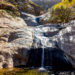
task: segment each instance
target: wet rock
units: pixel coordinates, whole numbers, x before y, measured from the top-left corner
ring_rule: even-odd
[[[31,14],[25,13],[26,12],[21,12],[22,15],[21,15],[27,24],[27,25],[32,27],[33,26],[38,26],[39,24],[37,20],[36,19],[37,17]]]
[[[12,68],[13,66],[13,59],[11,54],[10,56],[10,52],[6,51],[8,52],[4,51],[1,51],[0,49],[0,68]]]
[[[56,32],[58,32],[59,30],[58,28],[55,27],[53,27],[49,25],[46,25],[46,26],[37,26],[36,28],[34,28],[34,40],[33,40],[33,46],[34,48],[41,48],[44,47],[44,48],[47,48],[47,47],[55,47],[55,42],[58,39],[56,37],[57,34],[55,34]],[[53,34],[52,37],[51,34]],[[53,33],[54,33],[54,34]]]
[[[52,48],[48,47],[50,48],[44,48],[44,63],[43,61],[44,66],[43,67],[47,69],[49,69],[55,71],[64,71],[65,70],[66,71],[73,70],[72,66],[69,60],[65,59],[67,58],[65,54],[62,50],[56,48]],[[37,49],[32,48],[29,52],[29,57],[28,61],[29,61],[27,64],[28,68],[29,67],[39,68],[41,66],[42,60],[42,48],[35,48]],[[37,63],[37,64],[36,65],[36,63]]]

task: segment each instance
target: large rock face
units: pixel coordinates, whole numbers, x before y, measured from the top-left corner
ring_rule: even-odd
[[[59,35],[58,35],[58,46],[59,46],[59,48],[61,48],[68,55],[68,58],[75,68],[75,21],[71,21],[71,23],[68,24],[66,24],[67,27],[59,32]],[[64,25],[65,25],[65,24]]]
[[[32,45],[33,40],[32,42],[33,39],[33,32],[32,28],[27,27],[27,25],[24,21],[24,20],[18,17],[14,18],[13,17],[8,15],[9,14],[4,15],[7,17],[4,17],[0,18],[0,68],[7,68],[5,67],[10,68],[11,68],[15,66],[24,65],[26,64],[28,57],[27,52],[28,54],[28,50]]]
[[[67,58],[65,59],[68,59],[75,69],[75,43],[74,39],[75,35],[74,36],[75,32],[74,33],[75,29],[74,31],[75,25],[75,20],[74,20],[72,21],[71,21],[67,23],[59,25],[57,24],[53,24],[52,26],[52,24],[44,26],[40,25],[42,26],[36,26],[38,27],[34,28],[34,34],[33,47],[36,48],[51,48],[49,47],[54,48],[56,47],[63,51]]]

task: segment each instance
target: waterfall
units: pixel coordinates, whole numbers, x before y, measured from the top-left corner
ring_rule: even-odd
[[[41,62],[41,67],[38,69],[41,71],[46,71],[46,69],[44,67],[44,56],[45,52],[44,51],[44,47],[43,43],[45,43],[44,40],[41,40],[42,44],[42,55],[41,53],[42,57]]]
[[[44,46],[42,49],[42,58],[41,63],[41,67],[44,67]]]
[[[46,69],[44,67],[44,47],[43,45],[42,52],[42,56],[41,63],[41,67],[38,69],[41,71],[46,71]]]

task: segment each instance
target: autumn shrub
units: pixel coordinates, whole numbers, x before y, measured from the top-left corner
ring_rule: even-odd
[[[54,10],[52,10],[51,15],[51,17],[49,21],[53,23],[64,23],[69,21],[70,19],[71,13],[71,9],[69,8],[60,7],[62,8],[58,8]]]
[[[53,9],[60,8],[63,6],[64,8],[68,8],[73,6],[74,4],[75,6],[75,0],[62,0],[62,1],[58,3],[55,5],[54,5]]]
[[[75,5],[71,7],[71,12],[72,10],[71,16],[72,21],[74,19],[75,21]]]

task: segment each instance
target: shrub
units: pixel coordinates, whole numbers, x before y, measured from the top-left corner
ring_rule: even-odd
[[[75,5],[75,0],[62,0],[62,1],[58,3],[55,5],[54,5],[53,9],[60,8],[61,8],[62,5],[64,8],[73,7],[71,6]]]
[[[72,12],[71,15],[71,19],[75,19],[75,5],[71,7]]]
[[[71,14],[71,10],[72,9],[68,8],[60,7],[62,8],[58,8],[54,10],[52,10],[51,15],[50,22],[55,23],[64,23],[69,21],[70,19]]]

